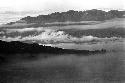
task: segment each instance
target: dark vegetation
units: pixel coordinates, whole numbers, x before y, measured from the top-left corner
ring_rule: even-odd
[[[102,29],[90,29],[86,30],[72,29],[63,29],[58,31],[64,31],[66,33],[75,37],[82,37],[83,35],[87,36],[91,35],[95,37],[103,38],[108,37],[108,38],[113,37],[120,37],[125,38],[125,28],[106,28]]]
[[[84,50],[80,50],[66,49],[59,48],[55,47],[47,46],[43,46],[36,43],[29,44],[27,43],[23,43],[18,41],[14,41],[10,42],[0,41],[0,53],[3,54],[7,54],[22,53],[32,53],[30,54],[35,53],[49,53],[47,54],[52,53],[56,54],[61,53],[85,53],[94,52],[92,53],[97,52],[101,52],[97,50],[98,51],[92,51]],[[102,50],[100,51],[104,51],[106,50]]]
[[[6,57],[8,57],[8,55],[21,54],[32,54],[30,55],[34,54],[38,54],[42,53],[47,54],[91,54],[100,53],[104,53],[107,51],[103,49],[101,50],[90,51],[88,50],[80,50],[66,49],[59,48],[55,47],[45,46],[39,45],[36,43],[31,44],[19,42],[20,41],[14,41],[10,42],[0,41],[0,58],[1,60],[5,58]]]
[[[102,21],[114,18],[120,18],[124,17],[125,11],[111,10],[107,12],[101,10],[93,9],[92,10],[82,11],[78,11],[70,10],[66,12],[63,12],[59,13],[61,12],[57,12],[47,15],[40,15],[36,17],[32,17],[28,16],[24,18],[20,19],[27,23],[39,23],[37,24],[41,23],[39,24],[43,23],[44,25],[44,23],[59,22],[72,21],[76,22],[83,21]]]

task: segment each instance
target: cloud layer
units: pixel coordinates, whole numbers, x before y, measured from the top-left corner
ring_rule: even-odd
[[[72,35],[67,34],[63,31],[58,31],[50,29],[45,29],[41,27],[39,28],[32,28],[16,29],[10,29],[4,30],[7,32],[5,32],[1,31],[0,33],[1,35],[2,33],[4,36],[1,37],[2,40],[7,41],[39,41],[39,43],[45,43],[49,44],[54,43],[75,43],[73,42],[77,43],[92,42],[96,42],[109,41],[113,41],[118,39],[117,37],[105,38],[101,38],[95,37],[91,35],[87,36],[84,35],[81,37],[80,38],[71,36]],[[33,31],[38,33],[39,31],[39,34],[35,35],[32,33],[28,34],[28,36],[22,36],[22,34],[27,33],[32,31]],[[14,36],[14,37],[9,36],[4,35],[5,34],[5,33],[8,34],[12,34],[16,33]],[[17,36],[15,35],[18,34]]]

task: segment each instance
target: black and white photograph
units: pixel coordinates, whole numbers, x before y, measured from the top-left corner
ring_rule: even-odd
[[[0,83],[125,83],[125,0],[0,0]]]

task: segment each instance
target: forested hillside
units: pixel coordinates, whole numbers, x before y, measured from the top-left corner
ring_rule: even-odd
[[[111,10],[107,12],[105,11],[94,9],[93,10],[79,11],[70,10],[66,12],[63,12],[59,13],[61,12],[57,12],[47,15],[40,15],[36,17],[32,17],[28,16],[21,19],[22,20],[25,22],[30,23],[45,23],[58,22],[73,21],[77,22],[80,21],[102,21],[114,18],[119,18],[124,17],[125,11]]]

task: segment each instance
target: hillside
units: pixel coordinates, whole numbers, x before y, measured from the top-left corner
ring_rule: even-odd
[[[59,48],[55,47],[47,46],[43,46],[36,43],[29,44],[27,43],[23,43],[18,41],[14,41],[10,42],[0,41],[0,54],[16,54],[20,53],[25,54],[26,53],[31,54],[36,53],[34,54],[41,53],[45,53],[49,54],[50,53],[58,54],[69,53],[67,54],[78,53],[78,54],[81,53],[85,54],[92,53],[101,53],[105,52],[105,50],[101,50],[100,52],[100,50],[94,51],[84,50],[80,50],[66,49]]]
[[[119,18],[123,17],[123,16],[125,13],[125,11],[112,10],[107,12],[100,10],[95,9],[91,10],[83,11],[78,11],[70,10],[66,12],[63,12],[59,13],[61,12],[57,12],[47,15],[40,15],[36,17],[32,17],[28,16],[24,18],[20,19],[26,21],[28,23],[44,23],[59,22],[72,21],[76,22],[81,21],[102,21],[114,18],[117,18],[115,17]]]

